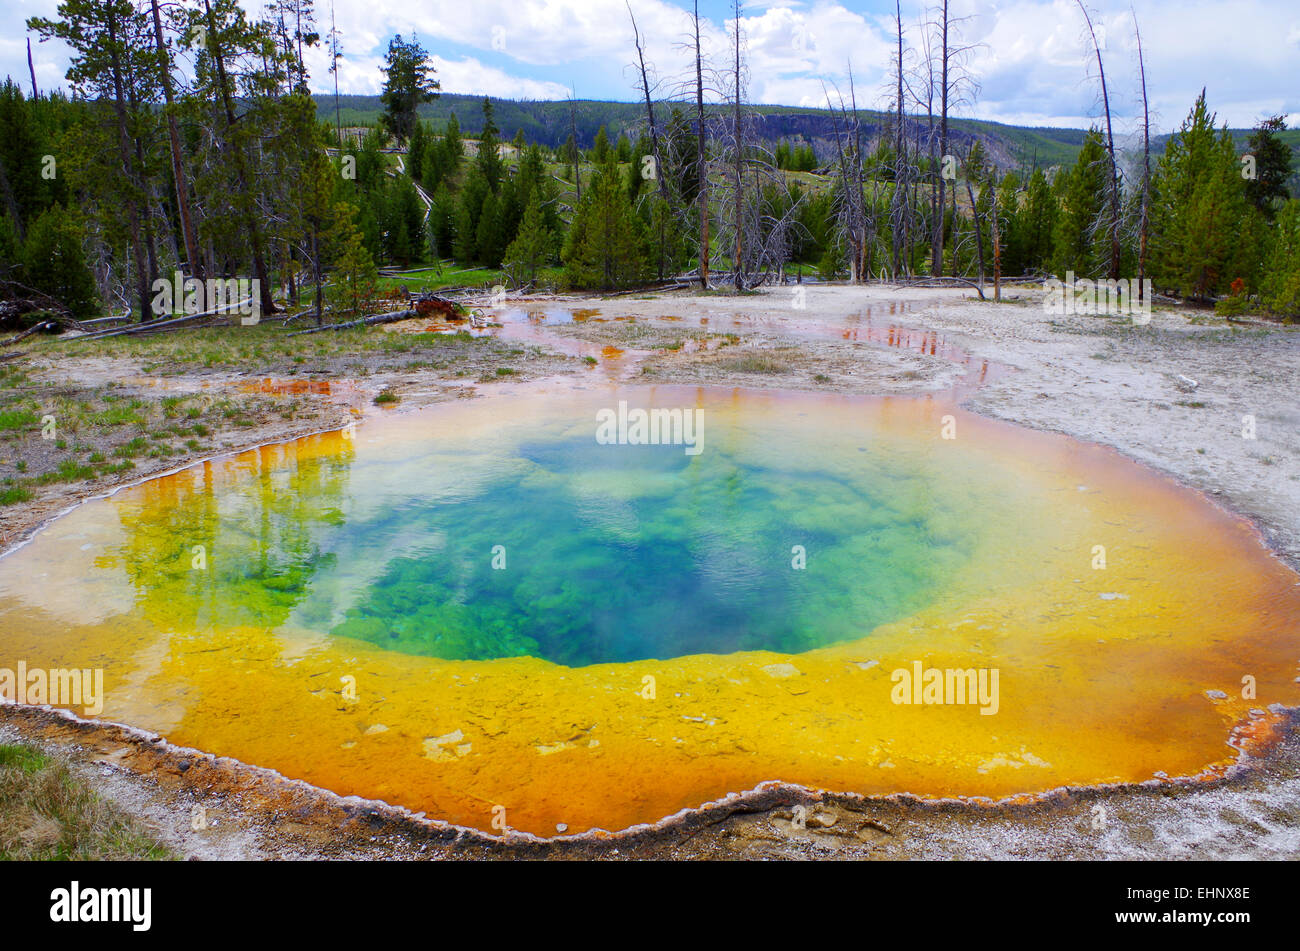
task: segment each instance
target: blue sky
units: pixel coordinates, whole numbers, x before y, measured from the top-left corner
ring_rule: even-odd
[[[580,98],[635,99],[631,30],[623,0],[337,0],[334,9],[345,52],[340,81],[345,92],[376,93],[382,78],[378,68],[391,35],[415,33],[433,57],[445,91],[525,98],[563,98],[572,87]],[[1158,129],[1177,127],[1204,85],[1212,109],[1235,126],[1248,126],[1267,114],[1283,114],[1300,125],[1300,6],[1293,0],[1134,0],[1147,56],[1148,85]],[[1076,0],[950,0],[954,14],[971,17],[962,27],[965,42],[973,45],[967,69],[981,83],[977,97],[956,114],[1030,125],[1085,126],[1099,114],[1095,67],[1086,45]],[[850,63],[861,106],[884,106],[888,99],[894,5],[876,0],[770,0],[744,4],[742,17],[751,101],[810,106],[825,105],[825,89],[846,91]],[[1129,2],[1090,1],[1089,7],[1105,35],[1105,64],[1112,89],[1112,105],[1124,129],[1131,129],[1140,113]],[[668,0],[633,0],[632,4],[666,95],[687,73],[689,58],[680,45],[688,29],[687,4]],[[23,22],[30,15],[53,15],[58,0],[0,0],[6,30],[0,31],[0,71],[27,80]],[[732,14],[729,2],[702,0],[707,44],[722,55]],[[53,44],[34,45],[42,87],[62,84],[67,57]],[[905,37],[915,56],[927,3],[902,3]],[[333,89],[324,48],[309,57],[315,88]],[[328,30],[330,0],[316,0],[318,24]]]

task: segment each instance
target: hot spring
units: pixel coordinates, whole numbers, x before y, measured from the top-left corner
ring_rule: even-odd
[[[843,397],[690,387],[564,386],[551,382],[368,421],[356,427],[215,459],[77,507],[0,561],[0,667],[103,668],[106,699],[99,717],[158,732],[171,742],[260,765],[335,791],[400,804],[434,818],[490,831],[500,815],[510,828],[544,835],[649,822],[770,780],[865,794],[1003,798],[1080,785],[1217,774],[1235,760],[1242,725],[1269,719],[1269,705],[1300,705],[1300,578],[1268,553],[1250,524],[1112,451],[979,418],[936,399]],[[598,416],[624,402],[633,409],[677,409],[702,421],[697,453],[679,442],[633,445],[598,441]],[[932,692],[929,671],[967,673],[987,691],[956,698],[951,675]]]

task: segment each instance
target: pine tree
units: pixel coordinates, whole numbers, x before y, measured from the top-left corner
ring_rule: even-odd
[[[99,306],[94,277],[87,263],[83,247],[84,231],[76,216],[55,204],[39,215],[29,228],[22,249],[22,263],[23,283],[64,303],[76,318],[86,319],[96,316]]]
[[[372,190],[379,186],[384,179],[385,162],[382,151],[385,143],[385,135],[378,129],[370,129],[363,138],[360,150],[354,153],[356,180],[358,188],[367,191]]]
[[[686,245],[679,218],[675,213],[671,203],[656,192],[650,191],[643,202],[642,211],[645,221],[645,231],[649,252],[651,269],[658,280],[663,280],[675,273],[686,257]]]
[[[46,178],[31,171],[40,169],[43,155],[57,152],[53,139],[56,130],[45,127],[41,117],[41,101],[26,101],[17,83],[7,78],[0,85],[0,140],[0,213],[9,213],[20,238],[27,223],[52,204],[66,199],[66,175]]]
[[[1057,200],[1042,169],[1035,169],[1029,181],[1020,230],[1023,239],[1024,257],[1023,270],[1045,270],[1050,266],[1054,256],[1053,236],[1055,231],[1057,214]]]
[[[597,132],[591,152],[591,160],[593,164],[602,165],[610,158],[610,147],[608,137],[605,126],[603,124]]]
[[[329,295],[334,308],[353,314],[359,314],[367,310],[375,297],[377,281],[377,271],[373,258],[364,246],[360,229],[356,225],[357,208],[347,203],[339,203],[336,207],[336,222],[327,241],[334,270]]]
[[[427,240],[424,223],[424,208],[409,177],[399,176],[384,189],[382,200],[381,229],[385,236],[383,244],[384,256],[390,261],[402,267],[422,259]]]
[[[477,162],[477,168],[491,191],[495,193],[499,188],[503,172],[499,148],[499,134],[493,119],[493,109],[490,99],[485,98],[483,102],[484,127],[479,139]]]
[[[504,249],[501,203],[497,195],[489,191],[484,198],[477,224],[475,240],[477,259],[486,267],[494,269],[500,267]]]
[[[440,139],[435,139],[424,147],[419,179],[426,190],[435,190],[443,183],[446,176],[447,162],[447,152],[444,140]],[[414,160],[411,167],[414,171]]]
[[[479,221],[485,197],[491,192],[479,169],[476,165],[471,167],[465,183],[458,194],[456,217],[456,237],[454,243],[454,255],[457,261],[468,263],[481,259],[481,251],[476,243]]]
[[[1216,135],[1213,115],[1209,112],[1203,90],[1177,135],[1170,137],[1153,179],[1151,275],[1155,285],[1186,297],[1205,299],[1227,291],[1232,281],[1239,277],[1249,281],[1254,272],[1259,232],[1255,209],[1248,204],[1239,162],[1226,126]]]
[[[417,120],[413,128],[408,146],[407,166],[409,173],[415,180],[422,181],[425,165],[425,160],[428,149],[429,141],[426,128],[423,122]]]
[[[573,224],[566,240],[562,257],[571,283],[580,287],[592,287],[608,290],[631,286],[645,279],[647,272],[648,249],[642,223],[633,209],[617,165],[607,161],[596,172],[575,213]]]
[[[402,144],[409,138],[418,122],[416,109],[422,103],[431,101],[438,96],[439,82],[431,76],[437,71],[428,63],[428,54],[414,38],[407,44],[398,33],[389,43],[384,67],[385,79],[381,96],[385,109],[381,118],[382,126]]]
[[[431,247],[436,259],[450,257],[453,253],[456,224],[457,207],[445,183],[439,185],[431,197],[432,203],[429,219],[429,227]]]
[[[455,219],[455,229],[453,241],[453,256],[456,261],[463,264],[472,263],[476,258],[476,231],[474,218],[463,195],[461,200],[458,204]]]
[[[792,152],[790,144],[787,141],[783,140],[778,143],[775,153],[775,160],[778,169],[783,170],[791,169],[792,165]]]
[[[1060,208],[1055,225],[1053,269],[1063,278],[1068,271],[1079,277],[1103,277],[1108,267],[1108,250],[1102,246],[1104,235],[1098,225],[1105,207],[1107,166],[1104,145],[1099,131],[1094,128],[1087,135],[1075,165],[1069,172],[1061,171],[1065,177]]]
[[[1291,197],[1286,183],[1292,174],[1293,155],[1291,147],[1281,140],[1278,134],[1286,129],[1285,119],[1281,117],[1270,117],[1257,125],[1248,140],[1247,153],[1255,159],[1255,177],[1246,181],[1245,188],[1248,200],[1271,220],[1277,207]]]
[[[450,172],[455,170],[464,154],[464,146],[456,113],[452,111],[449,116],[444,132],[443,141],[448,161],[446,169]]]
[[[574,134],[570,133],[561,148],[559,158],[562,163],[568,165],[572,165],[577,159],[578,148],[574,138]]]
[[[1260,301],[1266,310],[1291,322],[1300,319],[1300,200],[1291,199],[1277,212],[1268,242],[1267,252],[1261,269],[1260,288]]]
[[[555,241],[554,235],[546,226],[537,190],[532,190],[529,194],[525,211],[518,235],[506,250],[504,261],[506,267],[513,272],[516,279],[525,282],[533,281],[539,269],[550,263]]]
[[[1002,274],[1008,276],[1020,275],[1026,271],[1026,259],[1024,229],[1024,208],[1022,204],[1022,193],[1019,176],[1013,171],[1004,176],[997,190],[997,203]]]
[[[111,201],[107,219],[112,222],[119,206],[124,213],[118,231],[121,242],[130,248],[130,262],[141,322],[151,314],[152,286],[158,264],[148,206],[150,170],[133,135],[153,118],[140,99],[152,98],[150,61],[153,55],[133,40],[149,34],[144,15],[128,0],[65,0],[59,5],[57,20],[32,17],[26,26],[46,38],[57,38],[68,44],[73,54],[67,75],[77,96],[97,100],[111,107],[100,113],[108,119],[102,131],[102,156],[112,155],[113,173],[96,183]],[[259,240],[258,223],[251,216],[249,202],[244,202],[245,223],[255,243]],[[259,276],[265,265],[257,245]],[[213,36],[212,45],[219,45],[225,37]],[[267,311],[277,309],[272,301]]]

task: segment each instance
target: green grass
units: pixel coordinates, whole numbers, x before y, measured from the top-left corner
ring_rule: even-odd
[[[10,487],[0,491],[0,506],[10,505],[25,502],[31,500],[31,493],[27,489],[20,487]]]
[[[145,418],[128,406],[122,407],[115,406],[101,412],[92,414],[87,419],[91,424],[97,426],[118,426],[130,424],[141,424],[145,422]]]
[[[49,760],[44,754],[32,747],[17,745],[0,745],[0,768],[6,768],[17,769],[28,775],[35,773],[49,765]]]
[[[392,291],[404,286],[412,293],[434,292],[443,288],[464,286],[489,288],[506,282],[500,270],[476,267],[465,267],[450,261],[444,261],[441,272],[434,265],[424,270],[393,277],[380,277],[376,283],[380,292]],[[559,268],[544,268],[538,272],[537,283],[563,284],[563,270]]]
[[[148,446],[147,440],[141,436],[137,436],[128,442],[117,447],[113,451],[114,455],[124,458],[131,458],[145,451]]]
[[[56,470],[45,473],[35,479],[35,483],[39,485],[46,485],[58,482],[66,482],[83,481],[95,478],[97,473],[95,467],[91,465],[78,463],[74,460],[65,460],[60,462]]]
[[[285,328],[268,322],[253,326],[220,326],[151,337],[134,338],[125,336],[85,342],[53,342],[56,338],[42,339],[32,348],[54,360],[100,357],[138,361],[144,373],[163,376],[190,373],[199,367],[242,372],[280,372],[297,358],[317,368],[338,371],[337,362],[374,353],[428,352],[479,346],[486,349],[497,345],[492,339],[473,337],[467,333],[402,335],[379,332],[366,328],[289,338]],[[114,397],[89,421],[100,426],[140,422],[139,408]],[[199,394],[166,397],[180,401],[172,409],[188,418],[199,418],[202,412],[189,401],[201,398]]]
[[[0,411],[0,431],[24,429],[38,422],[39,418],[35,413],[19,410]]]
[[[757,353],[740,355],[724,361],[720,364],[724,369],[731,371],[749,373],[779,374],[787,371],[790,366],[766,354]]]
[[[0,744],[0,860],[26,861],[161,860],[178,858],[144,823],[97,794],[85,779],[74,772],[66,759],[45,754],[29,745]]]

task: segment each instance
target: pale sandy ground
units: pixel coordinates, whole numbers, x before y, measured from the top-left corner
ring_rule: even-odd
[[[570,370],[639,383],[695,383],[892,394],[943,392],[979,413],[1108,445],[1199,490],[1257,525],[1274,551],[1300,570],[1300,329],[1253,323],[1230,326],[1206,313],[1158,308],[1145,326],[1126,318],[1045,314],[1036,291],[1013,290],[1004,304],[978,302],[971,291],[809,285],[802,303],[790,287],[749,296],[633,295],[614,299],[513,302],[497,310],[502,336],[597,360]],[[196,857],[688,858],[692,857],[981,858],[1300,858],[1300,737],[1295,728],[1273,755],[1210,787],[1067,791],[1050,804],[994,810],[926,806],[775,790],[634,836],[549,843],[493,843],[476,834],[422,827],[381,804],[357,804],[225,762],[218,764],[144,740],[9,712],[0,717],[0,742],[21,734],[69,751],[109,795],[146,817],[182,853]],[[390,386],[403,395],[403,409],[462,395],[410,373],[366,378],[367,388]],[[518,323],[520,311],[580,307],[595,311],[580,324]],[[192,805],[219,802],[217,826],[196,832],[189,827]],[[802,801],[809,806],[808,829],[793,826],[791,804]],[[1256,440],[1242,438],[1243,415],[1255,416]],[[1099,804],[1107,821],[1094,829]]]

